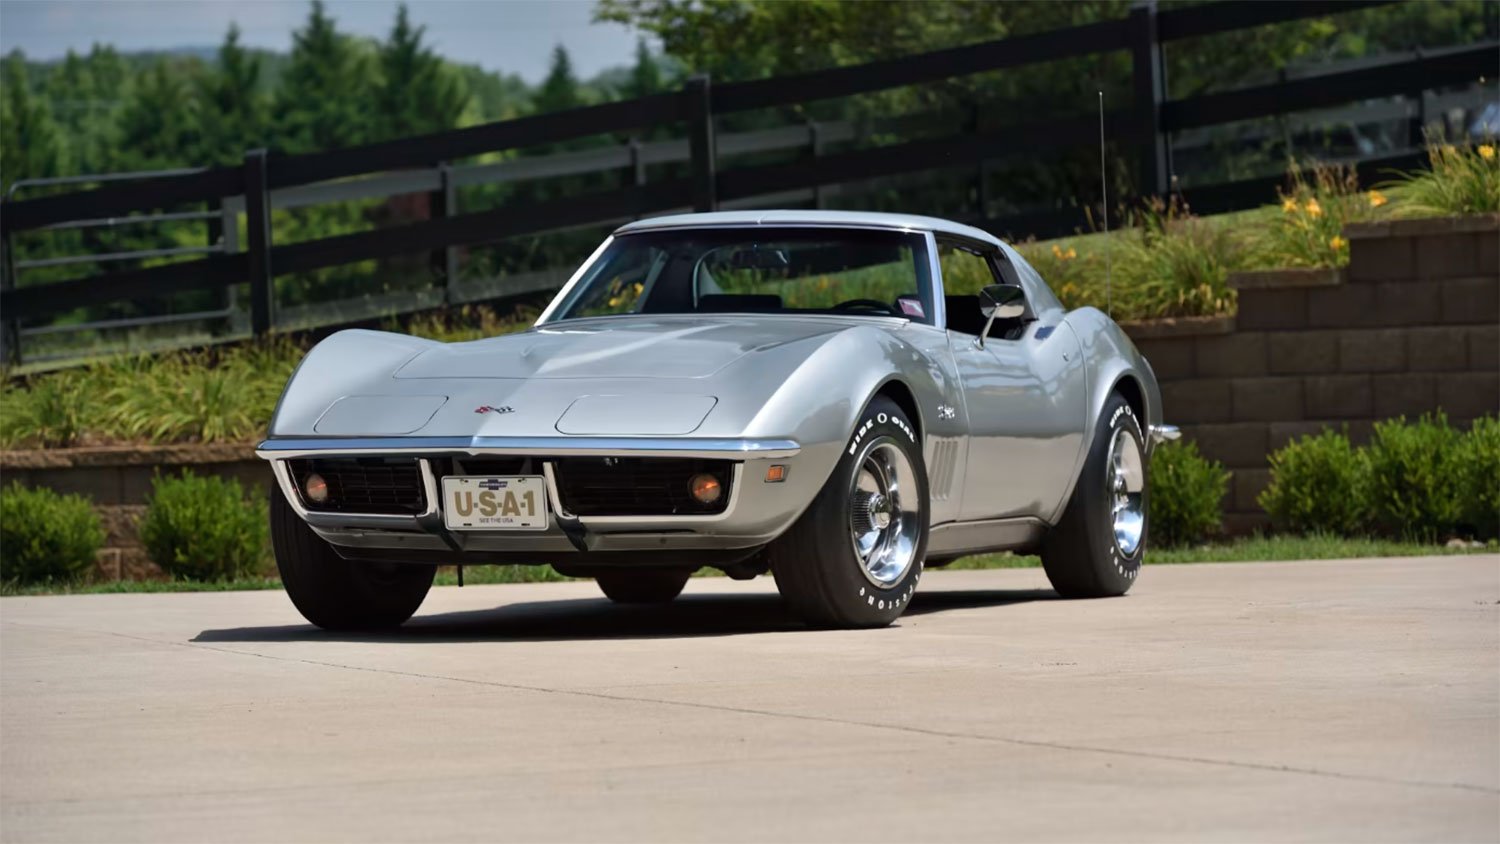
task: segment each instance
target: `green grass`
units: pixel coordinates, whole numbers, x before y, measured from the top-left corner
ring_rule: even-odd
[[[1210,562],[1244,562],[1416,556],[1457,555],[1500,551],[1495,541],[1482,548],[1449,548],[1443,545],[1373,539],[1350,539],[1328,536],[1297,536],[1256,537],[1224,543],[1186,548],[1148,551],[1147,563],[1153,565]],[[273,577],[252,577],[238,580],[199,582],[177,580],[133,581],[22,586],[0,583],[0,596],[83,594],[202,592],[280,589],[280,581]],[[477,585],[569,581],[549,566],[474,566],[465,568],[465,585]],[[1039,557],[1004,553],[963,558],[945,568],[949,570],[971,570],[1040,567]],[[434,585],[450,586],[457,585],[456,573],[449,567],[439,572]]]
[[[1380,539],[1315,535],[1311,536],[1255,536],[1224,543],[1147,551],[1147,565],[1163,565],[1214,562],[1244,562],[1449,555],[1494,552],[1500,549],[1495,543],[1481,548],[1449,548],[1443,545]],[[1039,567],[1042,563],[1037,556],[994,554],[962,558],[946,568],[954,570]]]

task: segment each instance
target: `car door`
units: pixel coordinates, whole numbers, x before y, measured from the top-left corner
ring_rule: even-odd
[[[984,322],[977,296],[950,295],[945,299],[949,343],[962,387],[970,435],[960,515],[961,521],[1028,516],[1051,517],[1071,483],[1080,453],[1086,406],[1086,377],[1080,342],[1063,320],[1063,312],[1052,297],[1038,290],[1040,278],[991,244],[938,239],[945,290],[975,291],[989,283],[1019,284],[1027,293],[1027,315],[1020,320],[995,324],[981,343]]]

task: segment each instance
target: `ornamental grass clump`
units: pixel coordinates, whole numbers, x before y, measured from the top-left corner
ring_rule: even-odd
[[[1113,243],[1113,309],[1117,318],[1126,319],[1211,315],[1228,312],[1234,307],[1235,295],[1226,282],[1231,271],[1243,267],[1246,245],[1229,226],[1194,216],[1187,204],[1174,197],[1169,203],[1154,198],[1143,208],[1133,229],[1120,232]]]
[[[1349,244],[1342,231],[1346,224],[1372,220],[1387,213],[1388,196],[1380,190],[1360,190],[1357,174],[1351,166],[1313,162],[1304,167],[1293,161],[1288,168],[1288,188],[1279,190],[1279,208],[1267,211],[1265,225],[1254,238],[1253,251],[1256,264],[1265,267],[1335,267],[1347,265],[1349,258]]]
[[[1500,156],[1495,138],[1476,144],[1450,144],[1429,138],[1427,149],[1430,169],[1406,173],[1386,186],[1390,194],[1399,200],[1396,206],[1399,216],[1411,217],[1483,214],[1500,212]]]

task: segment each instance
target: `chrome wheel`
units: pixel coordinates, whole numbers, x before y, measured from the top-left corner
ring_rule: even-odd
[[[858,463],[849,497],[849,524],[852,544],[864,575],[874,585],[884,588],[900,581],[913,564],[921,530],[920,496],[913,466],[906,454],[888,437],[880,437],[867,444]]]
[[[1118,429],[1111,442],[1106,483],[1115,545],[1124,557],[1133,556],[1140,546],[1144,527],[1144,489],[1145,481],[1143,457],[1137,440],[1127,429]]]

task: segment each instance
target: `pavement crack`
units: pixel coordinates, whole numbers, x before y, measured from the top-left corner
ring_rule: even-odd
[[[1273,764],[1113,748],[976,733],[755,708],[583,690],[557,688],[349,664],[220,647],[194,642],[178,642],[116,632],[22,624],[27,626],[92,633],[159,644],[288,663],[525,692],[711,711],[767,718],[822,723],[952,740],[965,740],[1068,752],[1211,766],[1215,767],[1434,789],[1450,789],[1500,795],[1500,789],[1464,782],[1437,782],[1349,773],[1302,766]]]

